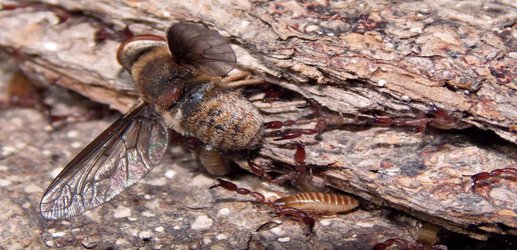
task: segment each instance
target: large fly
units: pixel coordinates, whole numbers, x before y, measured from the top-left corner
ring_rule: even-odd
[[[195,137],[213,150],[235,151],[256,148],[260,143],[264,128],[262,122],[262,117],[258,111],[248,100],[236,93],[218,88],[216,82],[235,67],[236,57],[228,41],[217,32],[195,23],[176,23],[167,30],[167,40],[155,35],[145,35],[135,36],[121,45],[117,53],[117,59],[131,74],[141,98],[134,108],[108,128],[77,155],[52,182],[44,194],[40,204],[40,212],[45,219],[62,219],[74,216],[96,207],[110,200],[146,175],[164,156],[168,142],[168,129],[171,128],[186,136]],[[245,117],[236,120],[235,117]],[[221,105],[221,101],[228,105]],[[213,118],[206,118],[209,114]]]

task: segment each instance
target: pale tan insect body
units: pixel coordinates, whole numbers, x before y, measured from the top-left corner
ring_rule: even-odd
[[[356,208],[359,204],[357,200],[349,196],[342,195],[330,193],[312,192],[306,192],[280,198],[273,202],[273,206],[278,207],[290,207],[298,209],[304,211],[312,211],[320,213],[329,213],[329,214],[345,212]]]

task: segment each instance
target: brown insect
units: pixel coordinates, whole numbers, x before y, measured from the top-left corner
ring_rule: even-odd
[[[517,168],[503,168],[499,169],[496,169],[490,172],[491,173],[485,172],[478,173],[472,176],[471,177],[471,188],[474,193],[477,189],[484,186],[487,186],[496,182],[501,179],[506,179],[512,181],[517,182]]]
[[[40,209],[42,216],[47,219],[61,219],[75,216],[100,205],[110,200],[146,175],[162,159],[168,144],[168,129],[171,128],[183,136],[195,138],[204,145],[199,151],[200,162],[212,174],[220,175],[229,172],[221,153],[228,153],[253,150],[261,145],[264,136],[278,136],[280,140],[293,138],[300,135],[319,132],[319,130],[291,130],[270,135],[264,132],[267,125],[263,124],[263,117],[255,106],[237,92],[222,87],[221,77],[233,69],[236,63],[236,57],[227,40],[218,33],[202,25],[191,23],[175,23],[166,32],[167,39],[153,35],[137,35],[122,44],[117,51],[117,58],[121,65],[131,73],[137,90],[141,97],[132,110],[108,128],[76,156],[51,183],[41,200]],[[256,165],[252,169],[257,176],[265,171]],[[305,161],[304,154],[297,151],[296,161]]]
[[[276,214],[282,216],[289,216],[301,221],[308,227],[308,231],[307,235],[311,234],[315,224],[315,217],[319,214],[331,215],[349,211],[357,207],[359,203],[357,200],[349,196],[330,193],[313,192],[301,193],[280,198],[273,201],[269,201],[265,199],[264,195],[244,188],[240,188],[235,184],[219,178],[217,180],[219,183],[211,187],[210,189],[221,187],[234,192],[244,195],[249,195],[259,202],[273,208]]]
[[[425,114],[418,111],[417,118],[393,118],[382,116],[375,116],[371,124],[382,126],[394,126],[413,127],[416,132],[423,132],[429,126],[438,128],[443,129],[460,129],[469,127],[470,125],[461,122],[461,118],[457,115],[450,114],[445,110],[436,106],[435,104],[431,104],[429,110]]]

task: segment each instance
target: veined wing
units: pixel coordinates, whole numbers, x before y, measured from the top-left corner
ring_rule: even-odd
[[[157,113],[148,104],[142,103],[114,123],[84,149],[64,168],[47,189],[40,203],[40,210],[43,217],[47,219],[62,219],[74,216],[107,202],[143,177],[162,159],[168,144],[168,132]]]
[[[203,73],[214,76],[222,76],[226,74],[234,68],[236,64],[236,57],[229,43],[226,38],[222,36],[217,32],[199,24],[184,22],[173,24],[167,31],[167,40],[171,53],[175,56],[177,60],[186,62],[198,67]]]

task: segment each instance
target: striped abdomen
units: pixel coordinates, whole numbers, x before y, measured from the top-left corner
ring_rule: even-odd
[[[357,200],[349,196],[329,193],[311,192],[306,193],[301,193],[281,198],[276,200],[273,204],[276,207],[290,207],[305,211],[313,211],[321,213],[336,213],[345,212],[356,208],[359,204]]]
[[[174,128],[179,132],[187,135],[196,137],[205,144],[218,148],[224,151],[233,151],[254,149],[259,145],[262,139],[264,130],[263,119],[256,107],[245,98],[236,93],[220,90],[211,83],[204,83],[187,94],[179,104],[178,108],[181,114],[179,129]]]
[[[216,176],[220,176],[228,174],[231,170],[226,158],[222,156],[222,152],[216,148],[210,147],[211,146],[206,146],[198,150],[198,159],[204,168],[211,174]]]

